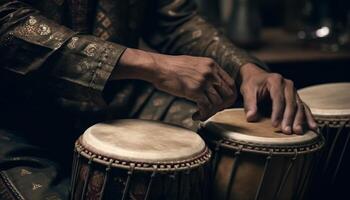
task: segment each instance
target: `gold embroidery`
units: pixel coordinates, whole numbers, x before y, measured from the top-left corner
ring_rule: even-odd
[[[108,28],[111,24],[111,22],[109,18],[105,18],[102,23],[102,25],[106,28]]]
[[[92,43],[88,45],[87,46],[84,50],[84,52],[87,56],[91,57],[94,56],[97,49],[97,44],[93,43]]]
[[[74,37],[70,39],[72,40],[68,43],[67,47],[71,49],[74,49],[76,46],[76,42],[77,42],[79,38],[77,37]]]
[[[22,177],[28,175],[32,174],[33,173],[25,169],[21,169],[20,174]]]
[[[50,27],[49,27],[45,24],[40,24],[38,30],[38,34],[41,35],[47,35],[51,33]]]
[[[106,15],[102,12],[98,12],[96,16],[97,20],[97,21],[101,21],[105,16]]]
[[[164,99],[160,98],[157,98],[153,100],[153,105],[159,107],[157,106],[162,106],[160,105],[164,104]]]
[[[202,35],[202,31],[200,30],[196,30],[198,31],[194,31],[192,34],[192,38],[198,38]]]
[[[107,40],[110,36],[111,35],[107,32],[103,32],[100,36],[101,39],[103,40]]]
[[[37,20],[32,16],[31,15],[29,21],[28,19],[28,24],[31,25],[35,25],[37,22]]]
[[[32,190],[34,191],[42,187],[42,185],[40,184],[32,183],[32,187],[33,185]]]

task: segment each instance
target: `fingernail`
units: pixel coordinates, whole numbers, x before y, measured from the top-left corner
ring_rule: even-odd
[[[291,127],[290,126],[286,126],[284,130],[285,132],[291,134]]]
[[[273,127],[278,127],[279,123],[278,121],[273,121],[272,124]]]
[[[303,133],[303,129],[302,126],[298,125],[297,124],[296,129],[297,133],[302,134]]]
[[[255,113],[251,110],[250,110],[247,112],[247,116],[251,116]]]

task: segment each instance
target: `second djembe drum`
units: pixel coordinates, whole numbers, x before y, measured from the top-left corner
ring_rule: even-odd
[[[321,133],[325,136],[326,144],[322,156],[318,165],[318,170],[315,176],[314,189],[312,193],[312,198],[317,199],[327,199],[341,197],[345,194],[348,194],[348,184],[344,184],[350,179],[350,150],[349,146],[350,134],[350,83],[331,83],[308,87],[298,91],[301,98],[310,108],[319,126]]]
[[[193,132],[186,129],[156,122],[140,120],[118,120],[107,123],[103,123],[97,124],[91,127],[76,141],[73,166],[71,199],[78,199],[155,199],[159,200],[168,199],[200,200],[208,198],[208,179],[209,175],[208,162],[211,156],[211,153],[200,136]]]
[[[265,118],[256,123],[247,123],[243,109],[232,109],[219,112],[201,125],[200,133],[202,134],[214,150],[213,163],[213,199],[237,199],[241,200],[264,199],[268,200],[275,199],[279,200],[302,199],[307,188],[311,176],[316,155],[323,145],[323,139],[319,134],[310,131],[302,135],[286,135],[273,129],[270,119]]]

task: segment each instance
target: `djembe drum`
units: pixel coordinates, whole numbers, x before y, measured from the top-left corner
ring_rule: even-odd
[[[73,165],[71,199],[192,199],[208,199],[208,194],[209,160],[211,156],[210,150],[206,146],[204,142],[199,135],[186,129],[161,123],[143,120],[118,120],[107,123],[103,123],[97,124],[91,127],[76,141]]]
[[[310,108],[319,126],[321,133],[325,136],[326,144],[322,156],[318,165],[319,167],[314,184],[314,192],[312,192],[312,197],[316,199],[322,199],[340,197],[345,194],[348,194],[348,185],[346,183],[350,178],[350,150],[348,146],[350,137],[350,83],[332,83],[330,84],[325,84],[308,87],[298,91],[301,98]]]
[[[247,123],[243,109],[229,109],[218,113],[202,124],[201,125],[200,133],[214,150],[213,163],[213,197],[216,199],[240,199],[238,200],[266,199],[270,200],[275,199],[282,200],[297,199],[302,199],[305,191],[306,191],[317,153],[323,145],[323,138],[317,133],[310,131],[302,135],[287,135],[275,131],[271,124],[270,119],[265,118],[256,123]]]

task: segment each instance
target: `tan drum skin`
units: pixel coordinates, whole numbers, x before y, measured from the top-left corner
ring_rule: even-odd
[[[200,136],[196,133],[186,129],[154,121],[130,119],[126,119],[97,124],[87,129],[83,135],[76,141],[75,148],[72,178],[72,188],[71,199],[191,199],[203,200],[208,199],[209,189],[209,161],[211,157],[211,153]]]
[[[237,199],[241,200],[262,199],[281,199],[285,200],[294,199],[301,199],[307,189],[310,176],[312,173],[312,167],[315,160],[315,153],[319,151],[323,145],[323,141],[319,134],[310,131],[303,135],[286,135],[276,131],[271,125],[270,119],[265,118],[256,123],[250,123],[246,122],[245,114],[243,109],[229,109],[218,113],[205,122],[201,124],[200,132],[203,136],[214,152],[213,165],[214,172],[213,197],[218,200],[225,199]]]

